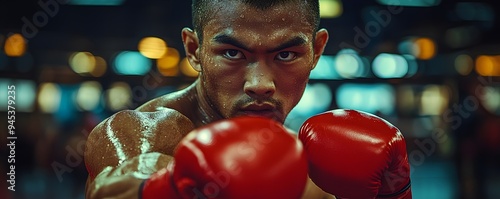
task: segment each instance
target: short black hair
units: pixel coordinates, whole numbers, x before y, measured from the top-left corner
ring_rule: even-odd
[[[258,9],[265,10],[273,7],[274,6],[294,1],[298,3],[302,3],[307,9],[308,7],[307,17],[309,21],[313,26],[314,30],[318,30],[320,21],[319,6],[319,0],[237,0]],[[201,44],[202,40],[202,32],[206,21],[212,13],[210,3],[217,3],[225,0],[192,0],[192,21],[194,30],[198,33],[199,41]]]

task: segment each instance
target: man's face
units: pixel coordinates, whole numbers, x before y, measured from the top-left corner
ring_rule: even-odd
[[[299,101],[304,91],[310,72],[315,64],[314,47],[314,34],[313,25],[309,23],[304,14],[305,9],[292,3],[277,6],[264,10],[257,9],[237,1],[225,1],[224,4],[214,5],[215,10],[212,18],[208,19],[202,32],[203,36],[203,41],[198,53],[201,70],[201,83],[208,103],[225,118],[241,115],[258,115],[268,117],[283,122],[290,111]]]

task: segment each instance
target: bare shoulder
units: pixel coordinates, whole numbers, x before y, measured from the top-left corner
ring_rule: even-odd
[[[148,140],[151,145],[149,150],[145,148],[141,148],[141,153],[148,152],[153,149],[155,145],[159,145],[163,146],[161,150],[168,153],[171,150],[166,150],[171,147],[163,148],[168,145],[176,145],[180,139],[190,131],[194,129],[194,126],[188,118],[176,110],[168,108],[164,108],[160,110],[151,112],[144,112],[136,110],[124,110],[116,113],[99,124],[92,132],[90,136],[96,136],[108,139],[117,139],[123,144],[132,144],[136,143],[138,139],[143,141]]]
[[[193,112],[193,108],[196,104],[197,95],[195,88],[195,83],[181,90],[161,96],[151,100],[138,107],[136,110],[143,112],[152,112],[161,110],[167,108],[173,109],[181,113],[186,116],[187,116]]]
[[[124,162],[141,154],[156,152],[167,155],[172,155],[175,148],[182,138],[195,127],[189,119],[174,109],[165,108],[161,110],[150,112],[143,112],[135,110],[124,110],[116,113],[98,124],[90,134],[87,140],[85,154],[85,161],[90,175],[95,176],[104,168],[108,166],[117,166]]]

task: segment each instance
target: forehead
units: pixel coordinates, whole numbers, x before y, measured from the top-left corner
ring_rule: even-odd
[[[302,37],[307,40],[311,40],[314,30],[314,25],[309,22],[307,15],[307,8],[296,1],[276,5],[266,9],[256,8],[239,1],[223,1],[223,3],[215,3],[211,5],[213,13],[209,14],[204,26],[203,37],[209,40],[217,35],[224,34],[243,40],[252,41],[259,41],[264,44],[267,42],[279,42],[279,40],[285,40],[292,37]]]

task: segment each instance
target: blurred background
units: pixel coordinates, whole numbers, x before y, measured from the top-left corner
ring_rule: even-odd
[[[370,0],[366,1],[320,0],[322,17],[321,26],[329,30],[331,36],[323,56],[311,75],[311,80],[301,101],[288,118],[285,124],[297,130],[304,120],[314,114],[337,108],[352,108],[380,115],[399,127],[407,140],[414,198],[500,198],[500,79],[500,3],[492,0]],[[182,27],[191,27],[190,1],[155,0],[19,0],[0,2],[0,113],[4,121],[0,122],[1,159],[0,170],[5,180],[0,181],[0,198],[84,198],[84,187],[87,174],[82,156],[87,134],[103,119],[120,110],[132,109],[153,98],[182,88],[194,81],[197,75],[185,60],[180,34]],[[15,91],[15,122],[7,119],[9,108],[8,91]],[[15,192],[8,191],[11,168],[15,165]],[[10,123],[15,125],[15,135],[8,135]],[[8,144],[14,141],[9,136],[17,137],[14,151]],[[15,157],[15,164],[8,161]]]

